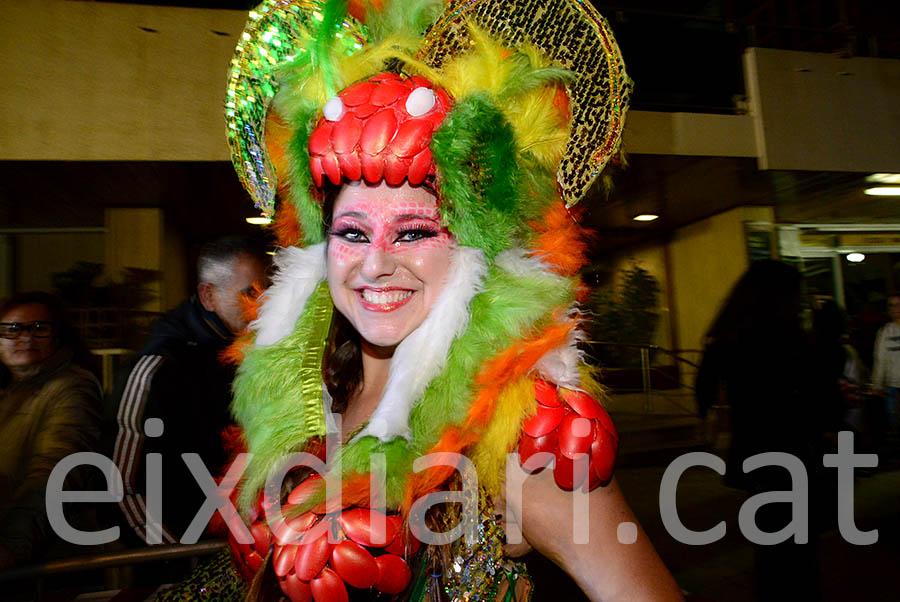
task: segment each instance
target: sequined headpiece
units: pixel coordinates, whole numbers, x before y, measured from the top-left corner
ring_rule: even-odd
[[[523,235],[500,221],[522,221],[539,216],[542,210],[519,198],[536,194],[523,183],[522,170],[550,172],[567,208],[580,201],[605,165],[618,150],[630,88],[621,56],[606,22],[589,4],[574,0],[556,2],[480,0],[396,3],[403,5],[390,19],[391,3],[377,10],[367,4],[309,0],[266,0],[252,12],[233,59],[226,102],[229,142],[238,176],[263,214],[274,214],[277,192],[294,207],[302,232],[300,244],[321,242],[316,190],[326,180],[357,179],[397,181],[410,175],[416,183],[425,175],[436,174],[440,188],[449,201],[448,225],[461,242],[482,248],[492,255]],[[411,114],[409,102],[427,105],[429,114]],[[481,236],[500,227],[500,240],[484,241]],[[487,217],[479,229],[466,213]],[[462,137],[469,148],[459,149]]]

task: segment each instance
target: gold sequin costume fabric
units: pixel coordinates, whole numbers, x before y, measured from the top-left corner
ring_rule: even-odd
[[[448,505],[439,513],[438,532],[446,533],[456,528],[463,534],[474,533],[474,538],[461,537],[449,545],[427,547],[420,559],[417,578],[410,588],[408,602],[531,602],[533,586],[524,563],[512,561],[504,552],[505,532],[500,523],[493,504],[484,489],[477,486],[477,481],[468,483],[468,487],[460,489],[458,480],[450,487],[466,496],[477,496],[477,500],[468,499],[461,504]],[[477,503],[478,514],[467,516],[460,510],[473,502]],[[465,519],[475,524],[460,524]]]
[[[514,562],[507,558],[503,550],[505,532],[494,515],[494,508],[488,496],[482,491],[478,501],[479,509],[478,521],[475,527],[476,539],[471,543],[462,538],[451,546],[451,559],[443,580],[443,588],[451,602],[490,601],[530,602],[532,585],[524,564]]]
[[[246,585],[232,566],[231,554],[230,550],[226,549],[217,554],[194,570],[186,580],[174,588],[160,594],[156,597],[157,602],[179,602],[196,601],[219,602],[234,602],[243,600],[246,595]]]
[[[228,142],[237,175],[261,212],[270,216],[274,213],[276,186],[275,172],[265,147],[263,136],[268,107],[280,84],[278,80],[279,67],[302,62],[307,51],[301,42],[311,39],[322,18],[322,3],[314,0],[265,0],[249,14],[249,18],[238,44],[232,61],[226,94],[225,110]],[[358,51],[369,41],[364,27],[349,15],[336,25],[339,30],[337,37],[345,53],[352,54]]]
[[[618,150],[632,83],[626,74],[623,59],[606,20],[587,2],[579,0],[549,0],[541,3],[527,0],[453,0],[429,31],[419,55],[424,61],[439,68],[447,58],[459,53],[470,44],[467,23],[474,23],[512,48],[528,42],[540,49],[556,64],[572,71],[578,76],[568,88],[572,114],[572,124],[568,144],[557,173],[563,199],[568,208],[581,200],[609,160]]]

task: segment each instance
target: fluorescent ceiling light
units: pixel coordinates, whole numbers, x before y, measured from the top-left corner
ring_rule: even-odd
[[[273,220],[269,217],[263,216],[257,216],[253,217],[247,217],[246,220],[247,223],[255,225],[266,225],[270,224]]]
[[[659,216],[654,214],[639,214],[632,219],[635,221],[646,222],[653,221],[659,218]]]
[[[881,184],[900,184],[900,174],[894,173],[876,173],[870,175],[865,178],[866,182]]]
[[[850,253],[846,255],[847,261],[855,263],[863,262],[865,259],[865,255],[861,253],[855,252],[854,253]]]
[[[866,195],[875,196],[900,196],[900,186],[881,186],[869,188],[864,191]]]

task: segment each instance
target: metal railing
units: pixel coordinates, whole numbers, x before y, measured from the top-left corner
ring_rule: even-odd
[[[80,556],[74,556],[13,568],[0,572],[0,583],[21,582],[34,579],[36,599],[41,600],[44,594],[44,579],[54,575],[120,567],[180,559],[196,559],[214,554],[226,548],[228,544],[223,540],[212,540],[193,544],[184,544],[162,545]]]
[[[696,354],[703,353],[699,350],[672,350],[653,344],[624,343],[605,341],[590,341],[584,341],[588,345],[609,346],[622,348],[639,349],[640,357],[641,389],[645,397],[643,409],[645,413],[653,412],[653,395],[651,354],[655,352],[663,354],[669,357],[674,361],[674,365],[679,368],[677,376],[679,387],[694,391],[693,379],[683,378],[680,368],[688,367],[690,373],[695,374],[699,368],[699,364],[682,356],[687,353]],[[691,408],[680,406],[686,413],[694,413]]]

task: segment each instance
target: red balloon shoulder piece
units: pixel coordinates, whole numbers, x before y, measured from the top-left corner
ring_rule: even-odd
[[[349,588],[372,589],[385,594],[398,594],[405,590],[411,580],[411,571],[406,559],[417,551],[420,543],[405,530],[399,514],[385,514],[373,508],[347,507],[336,513],[326,514],[321,506],[297,515],[290,511],[306,498],[318,475],[312,475],[292,491],[282,512],[286,517],[268,525],[259,507],[249,530],[253,536],[253,544],[239,544],[229,533],[229,540],[238,568],[249,579],[259,570],[267,553],[272,549],[272,565],[283,593],[293,602],[338,602],[349,600]]]
[[[343,180],[356,181],[364,179],[372,184],[384,180],[391,185],[398,185],[407,179],[411,185],[421,184],[428,175],[435,175],[435,167],[429,146],[433,133],[443,121],[453,102],[444,90],[434,88],[431,82],[420,76],[405,77],[386,71],[346,88],[324,105],[323,114],[310,136],[308,145],[311,173],[316,186],[320,188],[328,181],[338,186]]]
[[[588,489],[592,490],[611,479],[618,447],[618,436],[611,419],[598,401],[582,391],[563,389],[538,378],[533,385],[537,402],[537,412],[523,423],[523,434],[518,447],[520,463],[525,466],[528,459],[542,451],[555,456],[554,477],[558,486],[568,491],[580,486],[587,480]],[[540,472],[541,467],[532,472]]]

